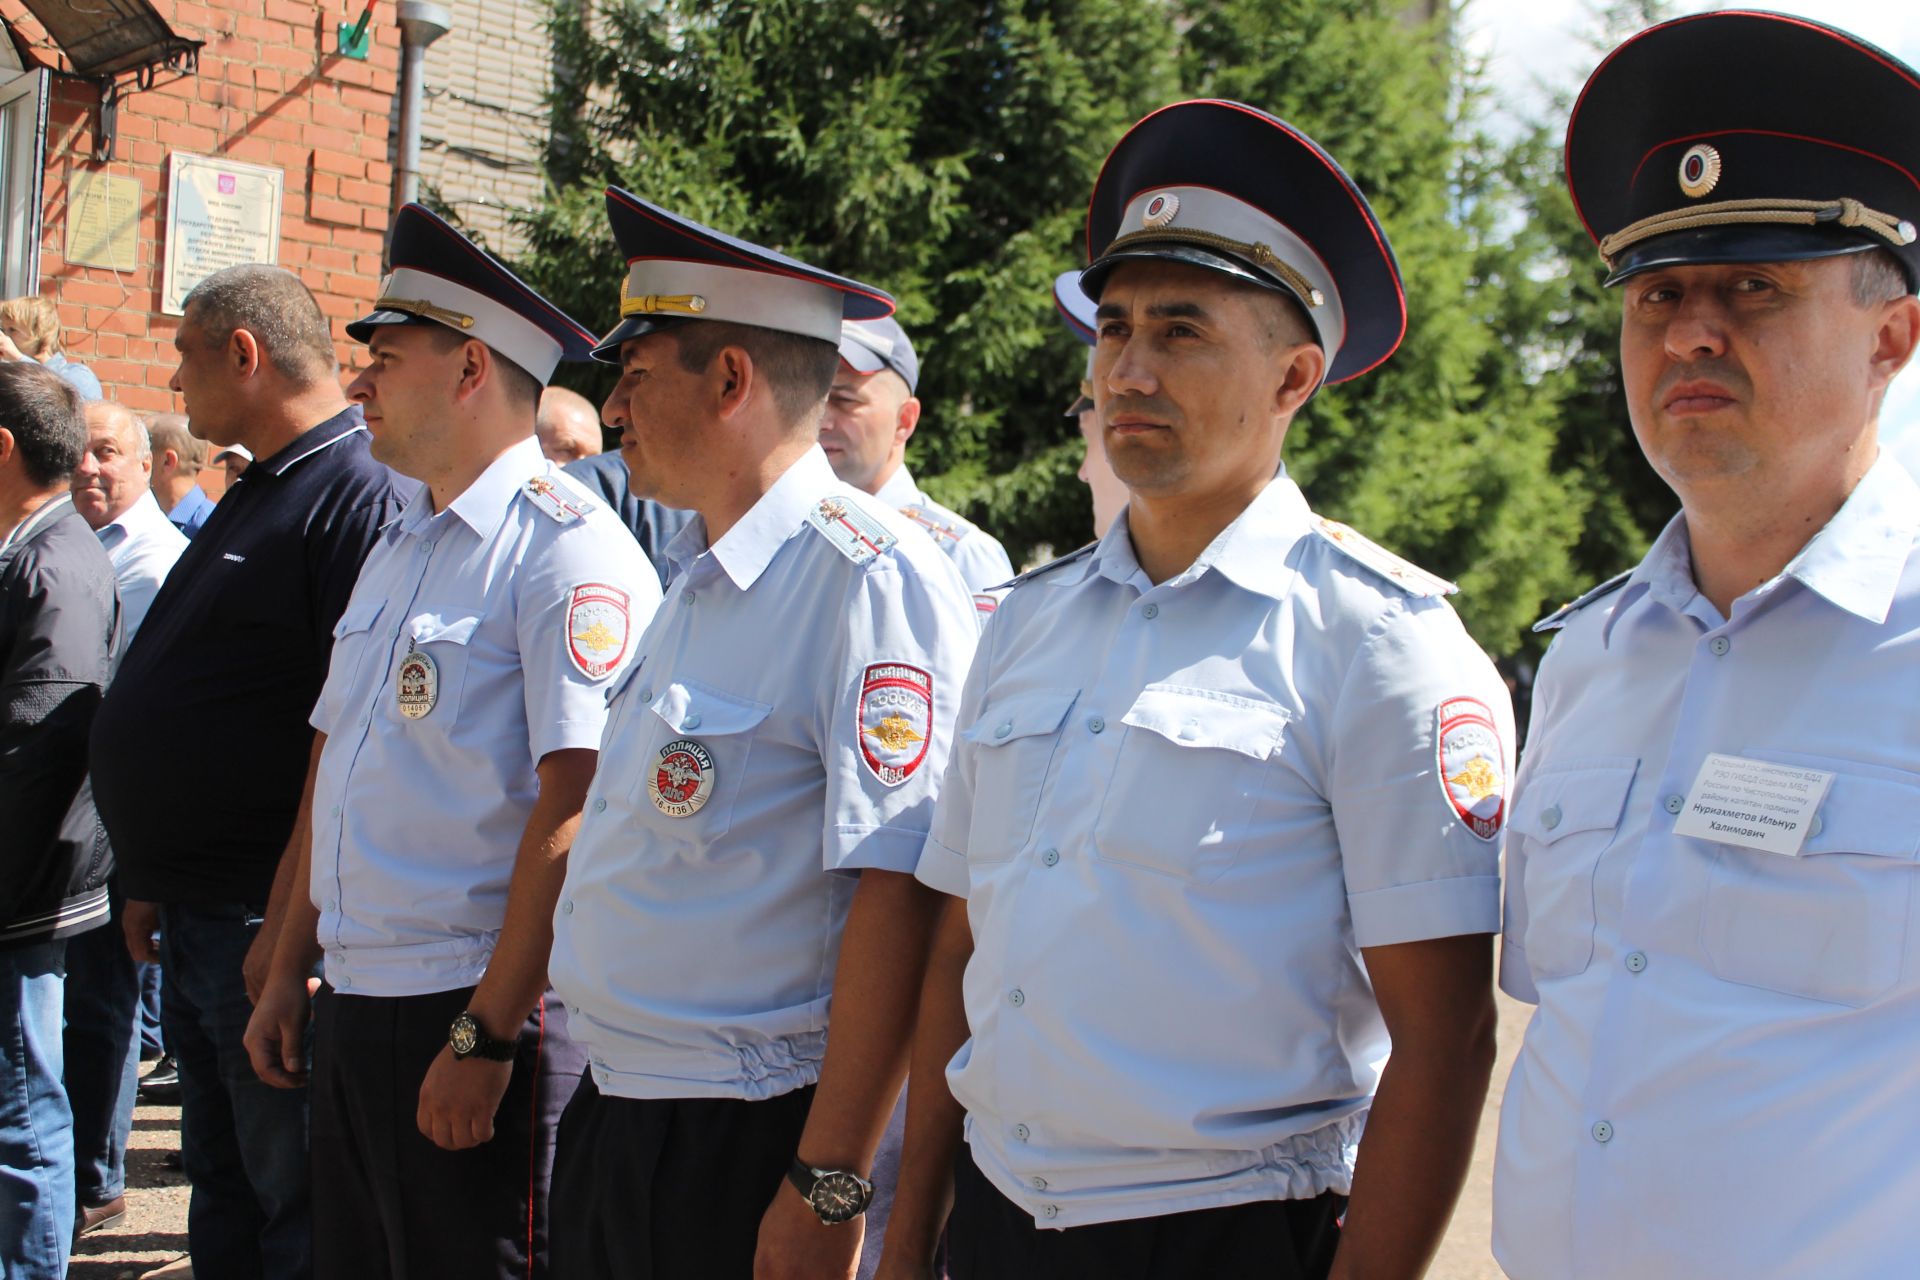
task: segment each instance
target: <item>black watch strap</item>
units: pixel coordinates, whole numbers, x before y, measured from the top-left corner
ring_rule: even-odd
[[[870,1182],[848,1171],[814,1169],[796,1156],[787,1176],[790,1182],[824,1223],[835,1225],[846,1222],[864,1213],[871,1203],[873,1190]]]
[[[491,1037],[469,1011],[464,1011],[453,1020],[449,1030],[448,1040],[455,1057],[462,1060],[476,1057],[495,1062],[509,1062],[514,1059],[517,1045],[513,1040],[502,1040]]]

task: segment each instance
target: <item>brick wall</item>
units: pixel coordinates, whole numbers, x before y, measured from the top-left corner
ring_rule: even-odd
[[[428,48],[425,60],[421,163],[421,195],[450,213],[463,228],[509,259],[524,247],[524,239],[512,224],[512,214],[539,201],[543,188],[541,165],[549,132],[544,102],[552,76],[551,42],[545,27],[545,0],[441,0],[453,19],[448,33]]]
[[[179,77],[161,71],[152,90],[128,92],[120,104],[116,157],[104,166],[93,161],[96,93],[91,84],[55,76],[49,109],[41,247],[41,292],[60,304],[68,356],[92,367],[112,396],[138,409],[161,411],[181,408],[166,385],[174,367],[172,342],[179,320],[160,311],[168,154],[175,151],[278,167],[285,171],[278,261],[302,276],[332,321],[344,366],[357,351],[340,330],[345,321],[365,312],[377,289],[392,178],[387,129],[397,77],[398,31],[388,11],[376,10],[370,56],[364,63],[335,55],[338,22],[358,15],[300,0],[153,0],[158,10],[183,37],[205,40],[197,75]],[[73,174],[89,170],[136,178],[141,188],[137,267],[125,273],[65,262],[67,188]],[[45,64],[60,70],[68,65],[18,0],[0,0],[0,13]]]

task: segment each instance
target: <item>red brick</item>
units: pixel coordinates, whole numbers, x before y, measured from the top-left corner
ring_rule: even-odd
[[[351,223],[358,222],[360,218],[360,208],[341,200],[322,197],[315,197],[309,200],[309,217],[320,220],[341,223]]]
[[[265,65],[301,76],[315,70],[315,59],[310,52],[277,46],[268,46],[262,48],[262,60]]]
[[[329,246],[312,246],[307,249],[307,259],[311,264],[334,272],[351,273],[355,270],[354,255],[347,251]]]
[[[368,181],[390,189],[394,174],[393,166],[383,160],[369,160],[366,167],[366,176]],[[382,151],[384,155],[384,130],[382,136]]]
[[[377,76],[375,69],[362,62],[338,57],[325,60],[324,74],[330,79],[343,84],[371,88],[375,84]]]
[[[69,304],[114,308],[120,306],[125,301],[125,290],[115,285],[97,283],[84,279],[75,279],[65,284],[60,291],[60,301]]]
[[[307,167],[311,159],[311,152],[306,148],[283,142],[275,142],[271,148],[272,163],[287,170],[301,170]]]
[[[389,189],[370,182],[342,180],[340,184],[340,197],[346,201],[373,207],[383,207],[390,196]]]
[[[172,149],[202,154],[212,153],[220,141],[220,135],[212,128],[198,125],[174,123],[169,126],[167,141]]]
[[[367,171],[367,162],[358,157],[328,148],[317,148],[313,150],[312,163],[317,171],[355,179],[363,178]]]
[[[338,91],[340,104],[349,109],[384,118],[391,109],[392,91],[383,93],[366,88],[350,85],[342,85]]]

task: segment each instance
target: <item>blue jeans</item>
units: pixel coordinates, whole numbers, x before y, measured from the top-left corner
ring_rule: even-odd
[[[140,991],[136,966],[126,946],[116,904],[110,923],[68,939],[66,958],[65,1035],[66,1090],[72,1113],[77,1197],[81,1206],[103,1206],[125,1192],[125,1157],[137,1091],[138,1055],[135,1043]]]
[[[265,1084],[254,1073],[242,1041],[253,1008],[244,988],[241,965],[261,922],[259,912],[240,905],[209,907],[167,904],[161,909],[161,955],[166,995],[162,1010],[166,1041],[178,1064],[182,1103],[182,1160],[192,1186],[187,1233],[196,1276],[204,1280],[305,1280],[312,1275],[306,1090],[282,1090]]]
[[[142,962],[136,966],[140,986],[138,1031],[140,1044],[138,1056],[143,1059],[156,1058],[164,1055],[165,1048],[161,1025],[161,969],[159,964]]]
[[[62,1081],[62,1012],[66,940],[0,950],[0,1145],[0,1272],[10,1280],[58,1280],[66,1275],[75,1215],[72,1121]]]

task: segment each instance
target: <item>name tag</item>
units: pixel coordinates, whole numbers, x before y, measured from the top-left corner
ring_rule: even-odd
[[[1815,812],[1821,804],[1834,777],[1833,773],[1711,753],[1705,760],[1675,824],[1676,834],[1791,856],[1798,856]]]

